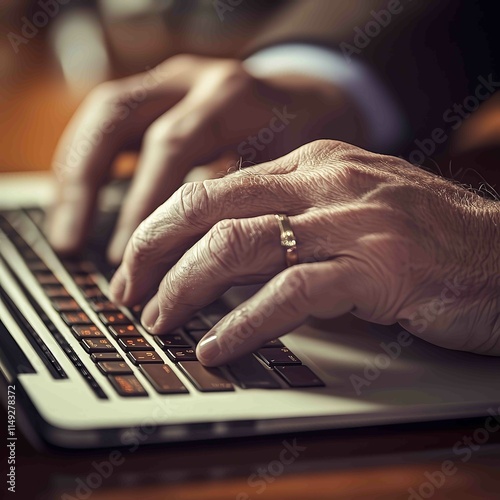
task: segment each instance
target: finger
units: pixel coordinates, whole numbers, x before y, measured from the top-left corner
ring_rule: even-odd
[[[288,268],[273,279],[254,296],[226,316],[202,339],[197,348],[197,358],[208,367],[222,365],[254,351],[266,342],[289,332],[300,325],[311,315],[333,318],[351,311],[356,307],[357,298],[355,287],[351,286],[352,281],[360,280],[360,275],[356,271],[353,259],[344,257],[331,261],[303,264]]]
[[[139,161],[137,173],[122,208],[115,232],[108,251],[108,259],[119,264],[128,240],[141,221],[172,195],[192,168],[212,160],[232,145],[237,130],[224,128],[225,114],[234,113],[234,107],[230,105],[241,88],[242,82],[229,82],[224,72],[216,73],[204,72],[183,100],[162,116],[148,129]]]
[[[157,293],[145,308],[142,317],[142,322],[152,334],[164,333],[184,324],[194,313],[211,303],[232,286],[243,284],[264,283],[286,267],[285,252],[279,241],[279,227],[274,214],[248,219],[238,219],[224,220],[216,224],[207,234],[182,256],[180,260],[167,273],[160,285]],[[342,238],[338,238],[338,246],[330,245],[329,253],[318,253],[320,243],[315,235],[324,233],[328,222],[331,226],[331,216],[326,215],[322,218],[312,214],[304,214],[289,218],[296,238],[299,243],[299,255],[303,263],[334,256],[336,251],[342,248]]]
[[[115,301],[128,305],[136,304],[151,288],[158,285],[157,277],[162,277],[170,266],[190,247],[217,222],[230,218],[254,217],[271,213],[284,212],[291,214],[300,213],[312,204],[312,200],[307,200],[307,189],[298,189],[298,181],[286,175],[234,175],[221,179],[185,184],[169,200],[142,223],[134,233],[127,246],[122,264],[113,278],[111,290]]]
[[[80,247],[84,239],[95,204],[98,190],[106,179],[113,161],[119,152],[135,144],[146,129],[156,118],[185,94],[185,70],[177,70],[175,65],[162,65],[153,70],[118,81],[102,84],[89,95],[69,124],[58,145],[53,163],[53,167],[58,185],[57,200],[49,216],[48,234],[53,247],[62,252],[72,252]],[[169,76],[169,88],[165,84],[165,72],[168,68]]]

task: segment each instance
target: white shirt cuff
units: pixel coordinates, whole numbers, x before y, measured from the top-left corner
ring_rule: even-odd
[[[344,90],[357,105],[364,119],[368,132],[369,146],[371,150],[378,152],[392,152],[403,140],[407,126],[403,113],[384,84],[368,66],[360,61],[352,60],[348,61],[338,52],[319,46],[297,43],[287,43],[266,48],[249,57],[244,63],[247,70],[253,75],[259,77],[264,77],[285,72],[291,72],[311,75],[329,81]]]

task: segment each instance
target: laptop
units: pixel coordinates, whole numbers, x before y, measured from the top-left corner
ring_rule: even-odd
[[[139,323],[140,310],[118,307],[109,300],[108,285],[113,272],[102,255],[123,194],[122,183],[111,184],[105,193],[88,247],[77,258],[61,259],[53,252],[44,235],[45,208],[53,198],[53,187],[49,174],[4,175],[0,176],[0,371],[7,387],[5,401],[11,414],[14,406],[27,416],[24,433],[34,430],[44,442],[57,447],[76,449],[201,440],[462,418],[497,416],[500,406],[500,395],[495,381],[500,378],[500,361],[496,358],[442,349],[415,338],[397,326],[383,327],[363,322],[349,315],[334,321],[312,320],[302,327],[267,344],[254,353],[219,369],[206,369],[196,360],[195,345],[222,316],[254,290],[246,287],[231,290],[215,303],[199,312],[181,328],[158,337],[150,336]]]

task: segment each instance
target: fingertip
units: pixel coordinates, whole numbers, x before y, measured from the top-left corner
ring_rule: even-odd
[[[205,366],[209,367],[214,366],[218,366],[222,362],[221,358],[222,352],[220,348],[218,336],[209,333],[200,341],[196,349],[196,354],[199,361]]]
[[[155,295],[148,303],[145,307],[142,313],[141,319],[141,323],[144,327],[150,334],[155,335],[159,334],[157,321],[159,317],[159,306],[157,297]]]
[[[123,298],[125,294],[125,290],[127,282],[123,268],[123,266],[120,266],[115,273],[112,278],[110,282],[110,295],[114,303],[123,304]]]

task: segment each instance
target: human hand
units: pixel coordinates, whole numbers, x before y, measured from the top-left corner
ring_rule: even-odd
[[[410,332],[430,342],[447,348],[500,355],[500,214],[498,205],[443,179],[411,165],[401,159],[372,153],[344,143],[324,140],[310,143],[275,161],[243,170],[221,179],[186,184],[138,227],[128,244],[123,261],[110,286],[115,300],[130,307],[153,296],[143,311],[142,322],[151,334],[161,334],[182,325],[197,311],[213,301],[233,285],[269,282],[254,296],[227,315],[202,340],[197,349],[199,360],[208,365],[220,365],[258,348],[267,341],[287,333],[305,321],[308,316],[335,317],[350,312],[363,319],[384,325],[398,322]],[[300,264],[285,269],[284,251],[280,244],[275,213],[287,213],[297,241]]]
[[[231,153],[245,165],[278,157],[315,138],[327,136],[362,143],[362,133],[356,111],[342,92],[327,82],[298,75],[278,75],[268,79],[255,78],[246,72],[240,61],[183,55],[171,58],[151,71],[131,77],[101,85],[85,100],[62,137],[54,159],[54,168],[58,182],[58,198],[49,220],[49,238],[54,248],[63,253],[75,251],[82,245],[91,221],[99,190],[109,176],[110,167],[115,157],[122,151],[142,145],[135,177],[124,202],[108,254],[112,262],[119,263],[128,239],[141,221],[173,194],[191,168],[214,160],[222,153]]]

